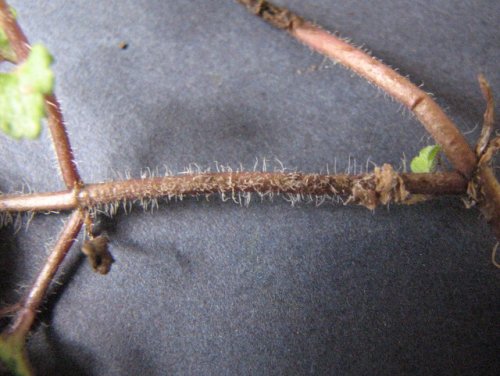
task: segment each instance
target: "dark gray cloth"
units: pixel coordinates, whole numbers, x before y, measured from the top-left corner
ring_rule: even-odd
[[[29,353],[40,374],[124,375],[403,374],[456,374],[493,375],[500,367],[498,354],[499,274],[489,259],[495,240],[476,209],[467,211],[459,198],[445,198],[413,206],[380,208],[373,213],[361,207],[308,203],[290,204],[278,197],[271,202],[254,197],[248,208],[215,199],[189,199],[162,205],[152,213],[137,209],[101,222],[112,240],[111,249],[116,261],[109,276],[94,274],[75,245],[57,279],[65,285],[55,286],[29,344]],[[375,87],[306,48],[281,31],[272,28],[233,1],[12,1],[29,41],[44,43],[56,58],[57,87],[79,169],[85,182],[108,180],[128,171],[137,178],[144,167],[182,171],[192,162],[215,169],[216,163],[252,169],[257,158],[261,169],[264,157],[268,169],[281,168],[310,172],[362,169],[386,162],[401,166],[432,140],[412,116]],[[433,94],[472,144],[477,139],[485,105],[475,78],[482,71],[500,98],[499,2],[415,1],[292,1],[277,2],[361,45]],[[66,215],[36,215],[29,227],[14,235],[11,227],[0,229],[0,255],[1,303],[12,303],[24,293],[44,261]],[[46,129],[38,141],[14,141],[0,135],[0,188],[4,193],[19,190],[47,191],[63,189]]]

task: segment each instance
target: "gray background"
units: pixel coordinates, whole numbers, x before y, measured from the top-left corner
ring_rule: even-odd
[[[111,248],[117,263],[105,278],[92,272],[75,245],[64,265],[63,286],[55,287],[28,347],[38,373],[97,375],[151,374],[233,375],[238,374],[493,374],[499,365],[498,351],[499,275],[489,260],[494,238],[476,210],[466,210],[460,200],[446,198],[410,207],[379,208],[373,213],[361,207],[301,204],[294,207],[282,200],[254,202],[246,209],[214,198],[210,202],[191,200],[163,205],[152,214],[139,209],[103,222],[112,240]],[[323,173],[336,160],[339,171],[354,163],[364,166],[367,160],[400,166],[403,155],[410,157],[431,141],[410,114],[376,88],[262,22],[233,1],[50,1],[11,1],[19,13],[19,20],[31,42],[44,42],[56,58],[57,88],[80,171],[85,182],[104,181],[127,171],[139,177],[141,168],[167,166],[178,172],[192,162],[211,167],[216,162],[252,168],[256,158],[278,159],[289,169]],[[499,1],[334,1],[278,1],[280,3],[367,48],[432,93],[472,143],[476,139],[484,104],[475,78],[483,71],[500,97]],[[24,292],[43,263],[65,216],[39,215],[15,236],[11,228],[0,229],[0,302],[12,303]],[[29,187],[36,192],[63,189],[46,129],[38,142],[14,141],[0,135],[0,189],[5,193]],[[122,40],[130,45],[125,51],[118,48]]]

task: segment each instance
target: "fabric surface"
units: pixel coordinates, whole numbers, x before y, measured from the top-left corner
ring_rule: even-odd
[[[459,198],[445,198],[413,206],[380,208],[372,212],[360,207],[302,202],[292,206],[281,198],[262,201],[256,196],[247,208],[214,198],[164,203],[152,213],[138,208],[101,221],[111,240],[111,250],[116,261],[109,276],[95,275],[79,251],[80,238],[70,253],[45,308],[29,342],[30,357],[41,375],[153,375],[436,374],[493,375],[500,365],[498,354],[499,274],[489,259],[495,240],[476,209],[466,210]],[[78,166],[85,183],[109,180],[128,171],[137,178],[145,168],[182,172],[191,162],[214,171],[217,163],[252,168],[281,168],[307,172],[361,170],[387,162],[399,167],[432,141],[409,112],[362,79],[305,48],[283,32],[270,27],[234,1],[15,1],[11,1],[19,14],[19,21],[31,42],[43,42],[55,56],[56,92],[63,109]],[[482,71],[500,98],[499,1],[489,0],[479,2],[387,0],[338,2],[289,0],[276,2],[363,46],[431,93],[473,144],[478,135],[485,105],[475,76]],[[14,303],[26,290],[40,268],[67,214],[38,215],[16,235],[11,227],[0,229],[0,302]],[[63,189],[46,129],[38,141],[14,141],[0,134],[0,191],[50,191]]]

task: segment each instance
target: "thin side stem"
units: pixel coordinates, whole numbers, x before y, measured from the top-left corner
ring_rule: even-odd
[[[67,133],[59,103],[54,94],[45,96],[45,108],[48,120],[48,124],[63,179],[67,188],[73,189],[77,185],[82,183],[75,163],[73,153]],[[30,50],[30,45],[26,37],[14,18],[11,13],[7,4],[4,0],[0,0],[0,27],[5,33],[17,58],[17,63],[20,63],[28,57]]]
[[[250,193],[268,194],[273,193],[308,196],[309,195],[351,196],[355,187],[362,185],[376,193],[376,175],[372,173],[357,175],[328,175],[275,172],[271,173],[253,172],[227,172],[225,173],[209,173],[126,180],[85,185],[78,191],[51,192],[21,195],[10,195],[0,196],[0,212],[47,211],[68,210],[78,208],[89,208],[125,200],[131,201],[164,197],[169,198],[197,195]],[[390,177],[395,181],[400,179],[409,194],[439,195],[462,195],[466,193],[467,183],[461,175],[455,172],[420,174],[395,174]]]
[[[15,54],[17,59],[17,63],[24,61],[28,57],[30,50],[30,46],[25,35],[13,16],[6,1],[0,0],[0,28],[4,31]]]
[[[78,202],[73,191],[67,190],[68,191],[56,192],[50,192],[15,195],[6,195],[0,196],[0,212],[20,212],[33,211],[37,212],[52,211],[71,210],[78,207]]]
[[[47,114],[49,128],[52,138],[55,150],[64,182],[67,188],[73,188],[82,183],[82,181],[74,161],[74,157],[69,138],[67,133],[59,103],[55,95],[52,94],[45,97],[45,106]]]
[[[454,124],[428,94],[417,87],[408,80],[380,61],[316,25],[303,19],[286,9],[276,6],[270,2],[261,0],[238,0],[252,12],[275,26],[286,30],[297,39],[314,50],[337,61],[380,88],[411,110],[435,140],[442,148],[447,157],[455,168],[467,178],[471,177],[476,166],[477,158],[465,139]]]
[[[35,318],[37,311],[45,296],[46,292],[58,269],[75,240],[83,224],[83,213],[79,210],[75,210],[65,224],[54,247],[45,264],[35,281],[22,305],[22,307],[18,312],[12,325],[9,329],[9,333],[16,333],[16,335],[26,335],[29,331]]]

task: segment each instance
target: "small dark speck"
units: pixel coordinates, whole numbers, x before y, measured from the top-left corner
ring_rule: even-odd
[[[190,268],[191,261],[188,256],[184,254],[180,251],[176,249],[175,252],[175,258],[181,268],[184,272],[188,271]]]
[[[126,50],[129,46],[129,44],[127,42],[123,41],[119,43],[119,48],[123,50]]]

